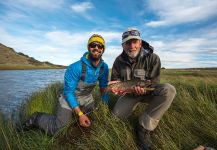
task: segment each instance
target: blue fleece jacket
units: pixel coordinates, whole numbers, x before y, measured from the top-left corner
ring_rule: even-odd
[[[102,60],[98,66],[96,67],[93,66],[88,56],[89,56],[88,52],[86,52],[80,60],[74,63],[69,66],[68,67],[65,73],[64,80],[65,84],[64,85],[64,94],[66,98],[66,99],[69,103],[69,105],[73,108],[79,106],[78,102],[74,93],[81,78],[82,72],[82,63],[83,61],[86,65],[86,71],[85,78],[84,82],[87,84],[96,83],[98,80],[98,79],[100,72],[100,68],[103,64],[104,66],[104,68],[102,74],[101,74],[99,79],[99,84],[100,88],[106,88],[108,84],[108,78],[109,72],[108,65]],[[102,100],[106,103],[108,103],[108,94],[105,94],[101,96]]]

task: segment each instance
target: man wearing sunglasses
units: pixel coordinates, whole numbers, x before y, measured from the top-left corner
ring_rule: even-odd
[[[102,56],[104,52],[105,48],[105,42],[102,36],[98,35],[99,34],[94,34],[89,38],[87,46],[88,52],[84,53],[83,57],[78,61],[70,65],[67,69],[65,73],[64,80],[64,93],[60,95],[59,100],[57,112],[56,116],[43,113],[36,112],[23,124],[23,128],[26,129],[32,128],[32,127],[41,129],[52,135],[61,128],[70,122],[72,118],[72,113],[73,111],[77,114],[79,122],[82,127],[88,127],[91,125],[91,121],[87,114],[95,108],[94,100],[91,93],[93,89],[96,85],[99,80],[99,84],[102,100],[106,103],[108,103],[108,95],[104,91],[108,84],[108,73],[109,75],[108,65],[102,60]]]
[[[127,94],[122,91],[118,91],[112,90],[113,93],[117,94],[122,95],[118,100],[114,107],[113,112],[117,117],[122,118],[126,118],[129,116],[139,103],[147,103],[148,105],[144,111],[140,115],[138,119],[138,124],[136,129],[136,133],[138,138],[138,144],[141,149],[148,150],[151,148],[151,143],[150,134],[157,126],[161,118],[166,111],[170,106],[175,96],[176,92],[175,88],[171,85],[167,83],[165,84],[159,84],[160,80],[160,73],[161,65],[160,58],[153,51],[153,47],[146,42],[142,40],[140,36],[140,32],[135,28],[130,28],[122,34],[122,43],[123,51],[116,59],[114,63],[112,68],[111,83],[130,80],[134,79],[147,80],[154,83],[151,87],[154,88],[154,91],[150,92],[139,86],[134,86],[134,94]]]

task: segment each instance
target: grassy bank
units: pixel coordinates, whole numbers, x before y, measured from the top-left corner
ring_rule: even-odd
[[[5,65],[0,65],[0,70],[24,70],[39,69],[64,69],[67,67],[61,66],[41,66],[27,65],[7,65],[3,64]]]
[[[154,145],[154,149],[173,150],[190,150],[201,144],[206,144],[215,148],[217,148],[217,84],[216,70],[207,70],[203,71],[191,70],[162,70],[162,82],[168,82],[174,85],[177,90],[177,95],[171,107],[162,118],[158,127],[152,136]],[[38,130],[34,130],[23,132],[17,132],[10,121],[6,121],[0,116],[0,149],[72,149],[123,149],[136,150],[135,137],[133,130],[133,127],[137,121],[137,117],[146,106],[145,104],[138,107],[134,113],[130,116],[129,120],[120,120],[114,117],[110,112],[118,96],[110,95],[111,100],[109,108],[103,104],[99,103],[99,110],[92,112],[91,117],[94,121],[89,131],[79,133],[77,138],[74,138],[75,128],[72,124],[64,129],[58,134],[52,137]],[[20,109],[21,115],[21,120],[25,120],[29,115],[36,111],[40,111],[53,114],[55,111],[58,93],[62,90],[63,86],[61,83],[56,83],[39,92],[33,94],[25,105]],[[98,102],[100,101],[98,91],[96,88],[93,93],[95,98]]]

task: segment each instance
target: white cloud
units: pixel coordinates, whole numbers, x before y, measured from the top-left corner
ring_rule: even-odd
[[[1,20],[8,21],[15,21],[21,19],[25,19],[28,17],[26,15],[16,12],[7,12],[6,15],[2,16],[0,16]]]
[[[117,56],[122,52],[121,41],[121,32],[103,31],[82,31],[76,32],[64,31],[58,30],[50,32],[42,31],[22,31],[22,36],[15,35],[11,34],[3,28],[0,27],[0,43],[13,48],[17,51],[22,52],[41,61],[48,61],[57,64],[68,65],[80,59],[84,52],[87,51],[86,46],[88,40],[91,35],[96,33],[101,35],[105,38],[107,45],[103,58],[110,68],[111,68],[114,61]],[[217,56],[217,50],[216,35],[212,34],[213,29],[206,29],[197,34],[204,36],[198,37],[194,34],[190,35],[183,35],[178,38],[169,39],[158,37],[148,43],[154,46],[156,55],[157,53],[160,57],[162,62],[162,66],[168,68],[175,68],[198,67],[202,67],[217,66],[217,62],[213,60],[214,56]],[[212,57],[210,61],[208,57]],[[204,32],[205,34],[200,34]]]
[[[33,38],[21,38],[14,36],[10,34],[5,30],[2,28],[0,28],[0,42],[3,44],[7,44],[5,45],[13,48],[16,48],[16,51],[20,51],[21,53],[21,49],[22,50],[28,53],[27,47],[29,47],[26,45],[32,45],[34,40],[35,42],[36,40],[31,39]]]
[[[105,39],[106,43],[109,43],[113,41],[117,41],[121,42],[121,38],[122,34],[121,32],[117,32],[107,31],[99,32],[95,31],[97,32],[91,32],[91,34],[99,34],[100,35]]]
[[[187,37],[189,38],[184,37],[180,37],[180,38],[175,40],[161,41],[151,41],[151,45],[155,45],[154,46],[156,50],[166,51],[170,51],[180,53],[200,53],[204,51],[208,51],[210,49],[215,51],[217,46],[216,39],[217,38],[211,38],[208,36],[205,38],[206,37],[202,38]]]
[[[161,61],[164,62],[179,63],[188,63],[192,62],[194,58],[193,54],[189,53],[184,53],[168,52],[163,52],[159,53],[160,58],[161,56]]]
[[[109,68],[111,68],[117,56],[121,54],[122,50],[122,46],[120,45],[118,46],[108,46],[106,49],[104,55],[103,53],[103,58],[105,62],[109,65]]]
[[[68,59],[64,59],[64,63],[66,64],[70,64],[71,62],[71,60],[78,60],[86,50],[87,41],[91,35],[96,34],[102,35],[106,42],[106,49],[104,55],[103,53],[103,58],[105,61],[105,62],[109,64],[109,67],[112,67],[112,65],[116,57],[117,56],[121,53],[122,49],[121,44],[121,32],[101,31],[79,32],[81,33],[71,33],[68,31],[56,31],[52,32],[49,32],[45,34],[48,43],[52,43],[52,45],[56,45],[56,47],[60,47],[60,49],[67,49],[68,51],[62,53],[69,53],[70,56],[71,54],[71,58],[66,61]],[[119,45],[120,46],[112,46],[109,44],[114,43],[115,43]],[[62,64],[63,62],[59,63]]]
[[[206,39],[200,38],[189,38],[185,39],[181,39],[174,41],[168,45],[177,52],[192,52],[197,51],[199,47],[204,45],[206,43]]]
[[[50,41],[57,44],[58,45],[64,46],[81,45],[87,44],[87,42],[90,36],[94,34],[99,34],[105,39],[106,43],[108,43],[114,41],[121,40],[121,33],[117,32],[115,32],[107,31],[109,32],[101,31],[102,32],[98,31],[83,32],[75,33],[71,33],[68,31],[52,31],[54,32],[50,32],[46,33],[45,37]]]
[[[90,10],[95,7],[94,6],[91,2],[80,2],[82,3],[77,3],[70,6],[71,10],[81,16],[90,21],[92,21],[92,17],[93,18],[88,11],[89,10]]]
[[[151,43],[150,44],[154,46],[155,49],[162,49],[164,46],[165,48],[167,44],[162,41],[151,41]]]
[[[94,8],[93,4],[90,2],[82,2],[80,3],[79,3],[71,5],[71,9],[75,12],[78,13],[82,13],[86,12],[86,11],[91,9]]]
[[[42,35],[44,33],[40,32],[40,33],[36,31],[31,33],[34,35],[29,36],[31,35],[24,36],[22,37],[13,35],[7,32],[5,29],[1,28],[0,29],[0,43],[4,44],[5,45],[14,49],[15,51],[24,53],[41,61],[49,61],[56,64],[68,64],[62,56],[63,55],[67,54],[69,57],[69,49],[64,49],[61,47],[59,47],[54,44],[47,42],[48,41],[42,42],[45,40],[44,39]],[[55,60],[58,60],[60,58],[63,60],[58,62]],[[56,57],[51,57],[51,56],[55,56]],[[52,59],[53,58],[54,58],[56,59]]]
[[[72,34],[68,31],[54,31],[52,32],[47,32],[45,35],[46,38],[51,42],[57,44],[55,45],[67,46],[74,45],[85,44],[83,43],[87,42],[87,37],[88,37],[87,33],[84,33],[80,34],[82,33],[77,34],[79,33],[74,33]]]
[[[162,66],[168,68],[179,68],[200,67],[204,67],[217,66],[217,62],[214,63],[212,57],[209,61],[210,56],[214,57],[217,56],[217,48],[216,38],[214,38],[211,32],[210,37],[208,32],[206,32],[206,37],[200,38],[195,38],[188,35],[188,37],[183,36],[175,40],[168,40],[164,39],[164,41],[160,40],[152,41],[150,41],[150,44],[154,46],[155,50],[155,54],[156,52],[160,57],[162,62]]]
[[[216,15],[217,5],[217,1],[213,0],[208,0],[204,1],[200,0],[197,1],[193,0],[181,0],[183,1],[175,0],[170,0],[166,1],[162,0],[149,0],[148,4],[149,9],[155,12],[159,18],[159,20],[151,21],[145,24],[148,26],[152,26],[153,27],[157,26],[172,25],[190,22],[199,21],[203,20]]]
[[[175,65],[177,68],[177,64],[183,64],[192,62],[194,58],[194,55],[191,53],[189,53],[183,49],[177,46],[175,43],[177,43],[177,41],[172,42],[164,41],[166,42],[160,41],[153,41],[149,43],[154,46],[155,50],[155,53],[159,55],[160,58],[162,63],[162,67],[170,68],[174,68]],[[181,45],[184,46],[186,45]],[[182,50],[184,51],[181,51]]]
[[[15,0],[17,1],[12,0],[8,0],[2,3],[4,3],[4,4],[9,6],[10,7],[12,6],[18,8],[22,8],[20,9],[26,8],[33,7],[41,9],[54,9],[58,8],[63,4],[63,0]]]
[[[86,45],[89,38],[92,34],[96,33],[100,34],[104,37],[106,41],[111,42],[116,42],[120,37],[120,32],[110,32],[112,31],[104,32],[106,31],[97,32],[93,31],[87,32],[72,33],[68,31],[59,31],[47,32],[31,31],[31,35],[27,34],[21,37],[19,36],[15,36],[9,33],[4,29],[0,27],[0,43],[13,48],[18,52],[22,52],[41,61],[48,61],[57,64],[68,65],[80,59],[84,52],[87,51]],[[105,53],[104,58],[107,62],[107,59],[111,68],[112,60],[116,57],[114,56],[119,54],[121,49],[120,47],[115,47],[107,46]]]

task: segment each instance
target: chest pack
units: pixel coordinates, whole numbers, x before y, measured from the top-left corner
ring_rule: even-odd
[[[81,78],[79,78],[83,81],[85,81],[86,69],[86,65],[83,61],[82,64],[82,71]],[[98,80],[99,80],[103,72],[104,68],[104,62],[103,65],[101,65],[99,73]]]

